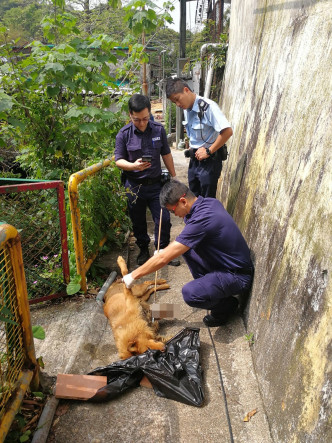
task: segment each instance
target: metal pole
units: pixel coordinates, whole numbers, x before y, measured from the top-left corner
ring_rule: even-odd
[[[186,41],[186,0],[180,0],[180,43],[179,52],[180,58],[185,58],[186,48],[185,49]],[[183,110],[177,107],[176,110],[176,146],[178,146],[179,140],[184,138],[184,129],[182,124],[183,116]],[[181,74],[179,66],[177,75],[179,78]]]
[[[185,46],[186,42],[186,0],[180,0],[180,50],[179,52],[180,58],[185,58],[185,54],[186,50]]]
[[[144,62],[143,65],[143,72],[142,87],[142,91],[143,95],[148,95],[148,86],[146,76],[146,62]],[[145,33],[143,30],[142,37],[142,44],[145,51]]]

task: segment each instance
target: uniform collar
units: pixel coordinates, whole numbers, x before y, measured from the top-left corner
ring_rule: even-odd
[[[202,203],[203,197],[199,195],[193,204],[191,208],[189,213],[185,216],[185,221],[189,220],[195,211],[196,207]]]
[[[149,120],[146,130],[143,132],[141,131],[137,128],[136,127],[132,121],[131,123],[132,127],[135,134],[144,134],[148,133],[152,131],[152,128],[150,124],[150,122]]]
[[[195,112],[199,112],[198,100],[202,98],[201,96],[200,98],[200,96],[196,94],[196,97],[192,108],[190,109]]]

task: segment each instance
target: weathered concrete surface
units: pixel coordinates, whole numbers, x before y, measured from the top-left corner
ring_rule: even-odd
[[[239,225],[249,243],[255,257],[256,271],[250,306],[246,313],[247,331],[254,333],[255,343],[253,347],[254,362],[273,437],[276,442],[332,442],[331,419],[331,353],[332,266],[331,255],[332,233],[331,203],[332,77],[332,6],[330,1],[301,0],[297,1],[233,0],[231,12],[230,41],[221,107],[232,123],[234,134],[229,144],[230,156],[226,163],[218,195]]]
[[[167,266],[159,272],[159,277],[169,280],[172,289],[157,293],[157,301],[163,303],[180,303],[181,315],[177,319],[161,321],[161,333],[170,337],[186,326],[200,327],[201,357],[205,398],[204,405],[200,408],[157,397],[152,390],[140,387],[124,394],[115,400],[100,404],[75,401],[60,401],[47,443],[132,443],[153,443],[157,442],[178,443],[229,443],[230,439],[218,370],[211,341],[207,329],[202,322],[205,311],[190,308],[182,301],[181,288],[191,277],[187,266],[183,263],[178,267]],[[40,307],[32,306],[31,311],[33,325],[41,324],[45,329],[47,338],[43,341],[35,340],[36,356],[42,356],[45,363],[43,374],[54,380],[58,373],[86,374],[96,367],[106,365],[118,360],[116,349],[111,329],[101,307],[93,298],[75,297],[60,304],[52,304]],[[245,330],[242,319],[238,318],[226,326],[211,329],[222,372],[234,439],[238,443],[268,443],[272,442],[252,363],[250,347],[245,337]],[[185,180],[187,163],[182,151],[173,151],[178,178]],[[110,270],[116,270],[116,259],[118,254],[125,255],[125,251],[113,250],[107,260]],[[182,230],[182,220],[172,216],[172,238]],[[136,246],[129,256],[130,269],[134,269],[137,250]],[[258,411],[248,423],[243,421],[246,414],[254,409]],[[149,222],[149,232],[153,232],[153,224]]]

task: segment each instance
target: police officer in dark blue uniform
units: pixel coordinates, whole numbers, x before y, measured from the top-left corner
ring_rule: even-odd
[[[216,197],[216,191],[218,182],[222,168],[222,161],[227,159],[227,149],[225,144],[233,133],[229,123],[217,104],[210,99],[201,97],[192,92],[187,83],[183,80],[179,78],[171,78],[167,80],[166,90],[166,94],[169,99],[179,107],[184,109],[184,122],[190,145],[190,150],[187,151],[190,157],[190,161],[188,171],[188,176],[189,188],[196,196],[200,195],[204,197]]]
[[[129,287],[138,279],[161,268],[174,258],[183,255],[194,278],[193,280],[183,286],[182,291],[184,301],[190,306],[212,311],[202,319],[207,326],[218,326],[226,323],[238,308],[238,300],[234,295],[245,295],[251,287],[253,276],[253,267],[248,246],[239,229],[233,219],[227,212],[219,201],[213,198],[196,197],[186,185],[175,180],[172,180],[164,185],[160,195],[161,205],[177,216],[184,219],[185,225],[183,230],[169,246],[148,260],[145,264],[123,278],[124,283]]]
[[[136,261],[140,266],[150,257],[149,248],[150,238],[147,232],[146,210],[149,206],[155,225],[155,236],[154,243],[157,250],[161,207],[159,197],[162,185],[161,180],[162,173],[160,155],[171,176],[175,178],[175,172],[173,158],[167,140],[165,129],[161,124],[150,119],[151,105],[149,97],[139,94],[134,94],[129,101],[129,111],[131,122],[122,128],[116,136],[115,151],[115,157],[116,165],[124,171],[124,184],[127,190],[129,213],[133,225],[133,229],[140,252]],[[164,210],[162,214],[162,221],[160,239],[160,248],[164,248],[169,244],[171,224],[168,211]],[[176,266],[180,264],[179,260],[174,260],[170,264]]]

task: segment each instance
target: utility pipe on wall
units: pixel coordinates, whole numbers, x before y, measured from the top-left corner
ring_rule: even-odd
[[[209,98],[211,89],[211,86],[213,78],[213,70],[214,72],[213,64],[215,55],[211,53],[211,57],[208,64],[206,78],[205,82],[204,95],[205,98]],[[218,47],[222,45],[219,43],[207,43],[201,46],[201,58],[202,62],[207,51],[208,47]],[[202,72],[202,67],[201,70]]]

